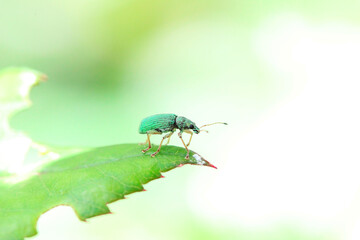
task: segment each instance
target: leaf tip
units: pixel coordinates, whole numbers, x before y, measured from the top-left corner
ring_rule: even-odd
[[[211,167],[215,169],[219,169],[217,167],[210,163],[207,164],[209,165],[205,165]]]
[[[205,166],[211,167],[217,169],[217,167],[212,164],[205,159],[197,153],[194,153],[192,156],[191,161],[190,159],[190,164],[200,165]]]

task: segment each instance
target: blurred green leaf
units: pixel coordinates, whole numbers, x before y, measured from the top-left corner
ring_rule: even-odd
[[[36,222],[41,214],[56,206],[63,205],[71,206],[81,220],[110,212],[107,204],[123,198],[128,194],[145,190],[142,185],[160,177],[162,173],[186,164],[213,166],[197,154],[191,151],[189,159],[185,159],[186,150],[182,148],[173,146],[165,146],[159,154],[153,158],[148,154],[144,154],[140,151],[143,147],[136,144],[123,144],[98,148],[76,155],[64,158],[49,164],[31,174],[27,180],[18,181],[18,176],[3,177],[0,187],[0,239],[22,239],[36,234]]]
[[[31,147],[40,146],[33,143],[33,141],[27,136],[21,132],[11,129],[9,125],[9,119],[13,114],[30,106],[31,102],[29,98],[29,94],[32,87],[47,79],[46,75],[34,70],[26,68],[17,68],[8,68],[0,71],[0,169],[7,171],[16,172],[20,171],[26,156]]]
[[[47,79],[46,75],[37,71],[31,69],[25,68],[17,68],[13,67],[15,68],[10,68],[0,71],[0,109],[4,111],[5,107],[12,110],[18,110],[22,107],[30,105],[29,94],[32,87]]]

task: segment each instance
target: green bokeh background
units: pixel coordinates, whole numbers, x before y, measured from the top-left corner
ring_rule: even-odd
[[[26,66],[47,73],[49,81],[34,89],[31,95],[34,104],[32,108],[17,115],[11,122],[12,126],[25,132],[39,142],[69,146],[95,146],[144,141],[144,137],[137,133],[138,124],[142,118],[155,113],[174,113],[188,117],[200,125],[216,121],[227,121],[230,125],[226,128],[218,126],[210,130],[212,134],[195,136],[191,147],[219,167],[218,171],[194,167],[185,167],[166,174],[166,178],[149,184],[145,193],[130,195],[129,199],[115,202],[109,206],[115,214],[92,219],[87,223],[79,222],[70,208],[62,207],[53,210],[41,217],[38,225],[39,233],[34,239],[141,239],[145,240],[216,239],[276,240],[317,239],[334,239],[330,232],[314,233],[305,231],[291,223],[282,223],[264,228],[248,228],[237,223],[229,224],[221,222],[208,221],[191,210],[187,189],[200,171],[216,178],[225,164],[222,157],[232,145],[232,141],[249,131],[267,112],[288,96],[293,89],[291,83],[274,75],[257,53],[253,43],[257,30],[271,18],[289,12],[298,14],[314,24],[338,21],[356,24],[360,22],[359,1],[264,1],[204,0],[197,1],[127,0],[123,1],[107,0],[86,1],[82,0],[63,1],[27,0],[8,1],[0,0],[0,68],[11,66]],[[211,182],[204,182],[204,187],[211,188]],[[180,145],[179,141],[174,139],[173,144]]]

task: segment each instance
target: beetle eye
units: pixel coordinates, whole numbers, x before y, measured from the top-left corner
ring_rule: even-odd
[[[193,127],[195,126],[191,124],[189,127],[191,129],[195,128]]]

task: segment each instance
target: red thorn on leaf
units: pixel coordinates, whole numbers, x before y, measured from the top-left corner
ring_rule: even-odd
[[[141,190],[144,191],[148,191],[145,189]]]
[[[215,169],[217,169],[217,167],[209,163],[209,166]]]
[[[184,164],[179,164],[178,167],[180,167],[184,166]]]
[[[161,178],[165,178],[162,174],[160,177]]]

